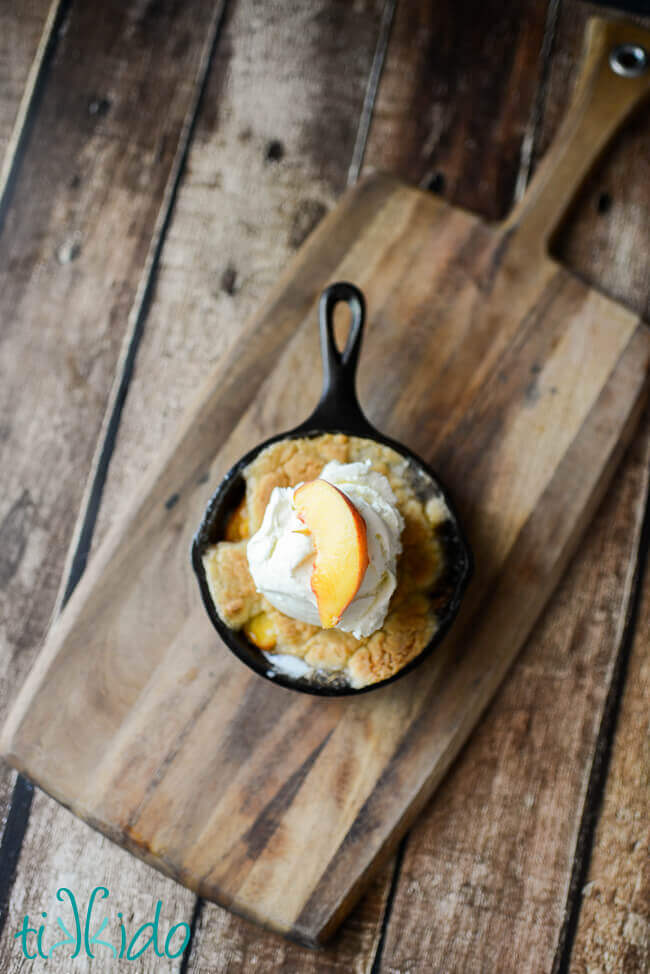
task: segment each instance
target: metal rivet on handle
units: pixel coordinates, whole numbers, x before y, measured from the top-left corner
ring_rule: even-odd
[[[629,78],[639,76],[647,70],[649,62],[648,52],[641,45],[630,43],[626,43],[618,46],[612,49],[609,56],[609,62],[610,66],[615,73],[621,76]]]

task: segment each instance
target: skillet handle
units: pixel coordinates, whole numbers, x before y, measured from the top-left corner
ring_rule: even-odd
[[[323,388],[321,398],[314,412],[305,423],[305,427],[334,430],[339,429],[363,436],[372,435],[374,431],[362,411],[356,395],[356,372],[362,340],[365,318],[365,300],[361,291],[349,282],[337,282],[327,287],[322,293],[319,304],[319,322],[323,375]],[[347,340],[342,353],[337,347],[334,332],[334,309],[339,302],[348,303],[352,316]]]

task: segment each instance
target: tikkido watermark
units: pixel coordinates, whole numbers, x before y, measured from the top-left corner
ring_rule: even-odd
[[[24,957],[30,960],[40,958],[46,960],[58,951],[72,959],[81,955],[93,960],[96,956],[105,958],[111,955],[116,960],[135,961],[150,949],[158,958],[174,959],[182,955],[190,941],[191,931],[188,923],[181,922],[171,925],[166,932],[161,927],[162,900],[157,901],[153,919],[143,923],[132,931],[128,929],[122,911],[107,917],[107,906],[101,902],[109,899],[110,893],[105,886],[97,886],[92,891],[85,906],[68,887],[60,887],[56,892],[56,899],[61,906],[57,914],[41,911],[39,920],[33,920],[27,913],[13,937],[19,941]]]

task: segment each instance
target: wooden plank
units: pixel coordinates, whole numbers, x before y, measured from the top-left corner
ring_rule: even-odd
[[[54,820],[50,810],[56,803],[37,789],[31,810],[27,846],[23,848],[0,950],[0,963],[5,974],[21,974],[29,963],[47,965],[47,969],[65,974],[77,970],[89,970],[112,974],[120,964],[109,946],[91,947],[95,959],[89,961],[82,940],[78,960],[70,961],[75,946],[57,948],[46,960],[26,961],[20,941],[14,937],[22,928],[25,915],[29,915],[31,928],[43,926],[42,949],[47,954],[63,937],[56,918],[60,918],[75,937],[74,915],[68,897],[57,898],[57,890],[67,887],[74,895],[81,918],[82,930],[93,889],[103,886],[110,893],[105,900],[100,894],[92,912],[91,935],[97,933],[104,918],[108,922],[99,937],[119,954],[121,943],[120,920],[122,915],[127,947],[141,925],[155,918],[157,902],[161,903],[159,926],[161,936],[158,942],[163,950],[169,928],[176,923],[191,923],[194,901],[191,893],[131,856],[60,806]],[[134,962],[123,967],[153,974],[164,966],[178,970],[178,962],[158,958],[151,946]],[[28,952],[36,953],[36,937],[31,935],[25,941]],[[178,949],[186,933],[178,931],[173,947]],[[132,954],[145,944],[146,932],[132,950]]]
[[[358,906],[345,922],[332,942],[319,952],[306,948],[264,930],[204,900],[190,961],[190,970],[208,971],[212,974],[230,974],[237,971],[284,971],[305,974],[319,974],[330,971],[339,974],[369,974],[376,953],[381,930],[381,918],[384,912],[390,887],[390,875],[394,866],[392,862],[374,880]]]
[[[0,310],[4,324],[0,353],[2,430],[0,454],[3,487],[0,516],[5,543],[2,558],[2,709],[28,670],[49,619],[65,555],[125,331],[165,192],[179,165],[178,151],[196,102],[198,78],[204,64],[213,8],[207,3],[177,14],[143,17],[139,8],[104,4],[100,15],[92,3],[75,6],[58,47],[17,179],[0,244]],[[25,393],[25,375],[38,395]],[[153,49],[158,56],[153,74],[149,54]]]
[[[570,971],[583,974],[596,970],[629,974],[642,974],[650,969],[650,826],[648,814],[648,799],[650,784],[650,730],[648,704],[650,697],[650,568],[647,562],[647,540],[646,536],[644,583],[610,761],[606,787],[597,827],[586,884],[581,891],[581,906],[577,931],[571,954]]]
[[[493,219],[504,216],[511,203],[521,162],[522,141],[530,120],[538,81],[538,65],[547,14],[547,3],[504,4],[494,0],[478,4],[470,2],[440,3],[405,2],[397,4],[390,43],[378,92],[365,158],[365,167],[391,171],[414,183],[428,185],[451,201]]]
[[[229,358],[248,316],[273,284],[292,253],[344,187],[381,14],[381,1],[354,8],[347,3],[259,5],[239,0],[230,4],[163,254],[155,292],[104,493],[94,542],[102,539],[183,413],[187,398],[213,362]],[[48,798],[38,797],[26,839],[12,910],[17,918],[21,903],[34,902],[37,889],[54,890],[61,872],[72,871],[82,849],[92,848],[92,860],[110,888],[121,869],[125,884],[133,884],[142,915],[151,913],[156,895],[147,896],[140,874],[150,871],[89,830]],[[317,954],[266,933],[212,904],[204,905],[190,969],[249,969],[262,958],[292,970],[319,969]],[[338,969],[346,972],[374,950],[388,884],[379,883],[360,914],[351,922],[339,952]],[[243,402],[234,408],[243,409],[258,370],[267,370],[270,344],[265,342],[266,361],[258,359],[259,347],[246,345],[230,372],[243,377]],[[336,133],[323,137],[320,126],[336,117]],[[276,322],[278,349],[287,338],[283,321]],[[119,893],[122,907],[134,903],[134,894]],[[57,854],[48,854],[41,837],[47,834]]]
[[[2,28],[0,32],[0,197],[2,192],[24,120],[24,115],[30,100],[58,5],[58,0],[29,0],[19,4],[3,3],[0,13]]]
[[[148,274],[170,202],[209,55],[219,8],[205,1],[170,9],[118,3],[95,4],[80,2],[71,7],[48,70],[48,79],[23,144],[24,156],[13,186],[0,240],[0,312],[4,324],[0,355],[1,391],[0,480],[2,484],[0,577],[1,659],[0,712],[4,713],[32,662],[52,612],[75,519],[131,311],[137,317],[138,287]],[[191,913],[192,897],[138,865],[127,880],[122,869],[113,871],[130,890],[165,891],[180,912]],[[37,859],[23,873],[32,908],[42,892]],[[77,834],[76,858],[89,846],[85,830],[67,822],[67,835]],[[4,808],[14,779],[3,766],[1,781]],[[3,940],[3,950],[15,947],[13,940]]]
[[[550,969],[561,931],[574,851],[607,687],[614,668],[629,594],[625,587],[635,554],[646,490],[648,433],[641,430],[612,492],[589,532],[587,543],[564,580],[542,624],[444,786],[413,831],[405,851],[384,948],[382,969],[493,969],[518,971]],[[648,184],[646,172],[650,148],[646,106],[624,130],[580,196],[554,252],[575,270],[644,314],[649,298],[645,255]],[[537,157],[549,146],[566,109],[566,94],[577,69],[586,18],[597,10],[581,3],[563,4],[553,49]],[[601,213],[597,204],[603,191],[611,194],[611,206]]]

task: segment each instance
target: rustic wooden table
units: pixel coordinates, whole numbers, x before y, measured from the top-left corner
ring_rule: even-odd
[[[33,662],[49,622],[74,586],[92,552],[174,425],[194,387],[232,343],[289,258],[346,187],[372,168],[387,169],[488,217],[501,217],[521,193],[563,115],[588,15],[602,10],[575,0],[425,3],[409,0],[190,0],[184,3],[70,0],[6,2],[0,7],[0,629],[1,717]],[[100,884],[131,922],[148,921],[162,900],[161,927],[184,920],[192,926],[192,944],[176,968],[190,971],[579,972],[642,972],[650,966],[650,875],[648,871],[648,689],[650,685],[650,575],[647,571],[650,428],[646,417],[601,509],[542,621],[435,799],[327,950],[316,953],[282,940],[196,897],[95,833],[5,767],[0,768],[3,833],[0,846],[1,970],[14,972],[45,961],[27,961],[14,937],[26,912],[35,917],[51,908],[58,887],[68,886],[82,902]],[[586,187],[556,247],[561,260],[648,318],[650,215],[650,109],[646,106],[627,127]],[[47,961],[49,971],[87,970],[90,962],[59,951]],[[98,948],[93,971],[116,969],[111,952]],[[159,970],[161,961],[149,950],[138,961],[138,970]]]

